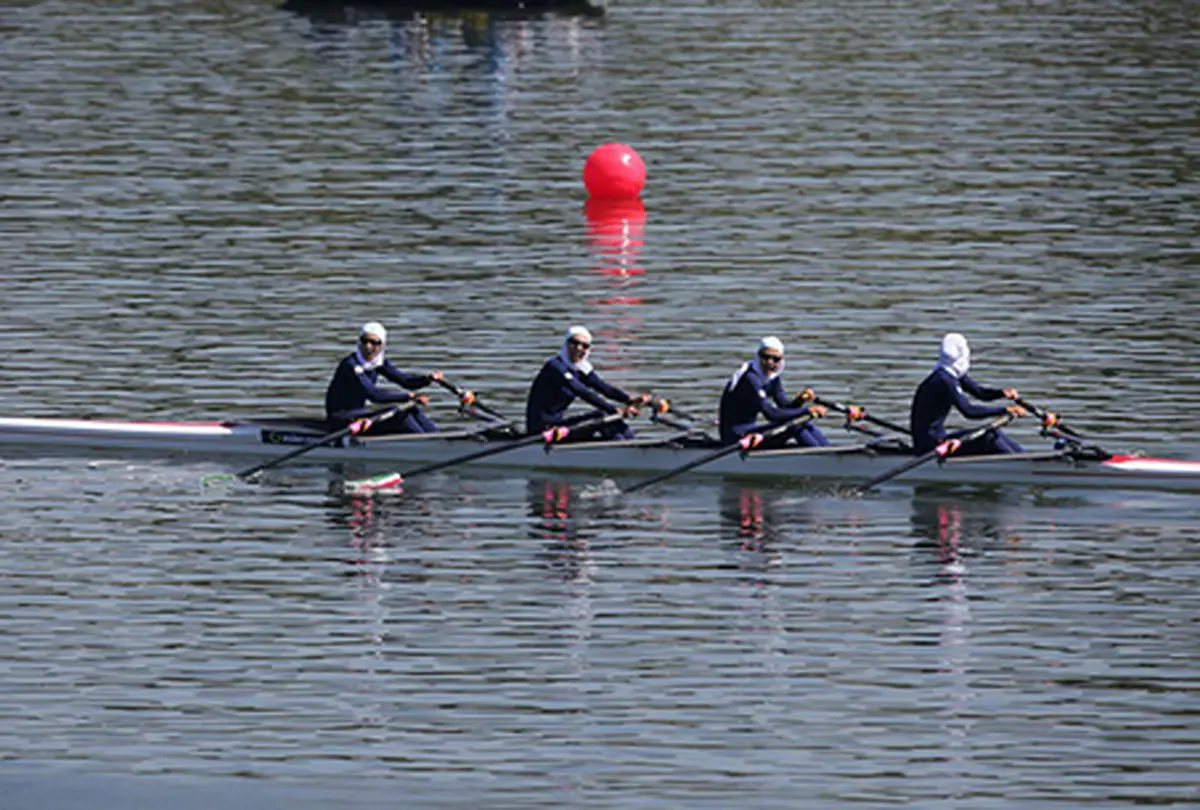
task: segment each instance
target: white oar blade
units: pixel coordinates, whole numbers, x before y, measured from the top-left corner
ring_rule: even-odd
[[[398,490],[402,488],[404,477],[398,473],[387,474],[368,478],[348,480],[343,484],[343,492],[347,494],[363,494],[388,490]]]

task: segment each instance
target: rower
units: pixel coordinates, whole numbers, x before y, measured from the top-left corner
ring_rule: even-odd
[[[526,430],[531,434],[559,426],[567,427],[608,414],[622,412],[625,417],[637,416],[639,406],[651,403],[651,394],[631,394],[603,380],[588,360],[592,344],[592,334],[583,326],[571,326],[558,353],[545,362],[532,384],[528,395],[526,413]],[[632,440],[635,436],[633,429],[623,420],[617,420],[570,436],[570,440]],[[577,397],[592,405],[595,410],[567,417],[567,410]],[[624,404],[620,408],[612,402]]]
[[[1000,407],[987,407],[970,402],[966,394],[986,402],[999,399],[1018,400],[1021,394],[1013,387],[998,389],[979,385],[967,375],[970,364],[970,352],[967,339],[959,333],[948,333],[942,339],[938,363],[917,389],[912,402],[910,420],[914,449],[917,455],[926,453],[947,439],[970,432],[969,428],[954,434],[947,434],[944,424],[952,406],[969,419],[993,418],[1007,413],[1015,418],[1026,416],[1026,409],[1016,404]],[[1022,453],[1024,449],[1000,429],[995,428],[958,449],[957,455]]]
[[[367,407],[367,403],[401,403],[415,401],[418,405],[399,417],[379,424],[368,433],[436,433],[439,427],[419,409],[430,401],[428,394],[413,394],[406,391],[386,391],[376,386],[380,375],[408,390],[421,389],[443,378],[440,370],[424,375],[404,373],[385,358],[384,348],[388,332],[379,322],[370,322],[362,326],[356,350],[341,360],[328,386],[325,398],[326,417],[330,430],[337,430],[379,412],[377,408]],[[467,405],[475,396],[465,390],[461,400]]]
[[[790,401],[785,392],[781,376],[784,366],[784,345],[776,336],[762,337],[755,358],[742,364],[734,373],[721,394],[719,418],[721,442],[727,446],[752,433],[760,433],[807,414],[819,419],[827,414],[827,409],[823,405],[809,404],[816,396],[810,387]],[[825,447],[831,443],[811,421],[762,442],[761,447],[779,447],[790,441],[805,447]],[[758,422],[760,414],[766,419],[766,423]]]

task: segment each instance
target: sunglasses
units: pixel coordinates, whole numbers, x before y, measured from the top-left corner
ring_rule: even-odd
[[[575,339],[571,339],[568,341],[569,345],[570,345],[585,349],[590,349],[591,345],[590,343],[585,342]]]
[[[783,358],[781,355],[777,355],[764,353],[760,353],[759,356],[763,361],[767,362],[771,362],[775,363],[782,362]]]
[[[360,338],[360,342],[364,345],[373,346],[378,346],[382,345],[382,341],[378,339],[364,336]]]

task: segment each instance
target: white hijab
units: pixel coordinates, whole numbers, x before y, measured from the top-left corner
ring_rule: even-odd
[[[577,364],[571,362],[567,343],[573,338],[579,338],[587,342],[590,346],[592,342],[592,336],[589,330],[581,326],[572,326],[567,332],[559,352],[559,356],[567,366],[574,369],[584,376],[588,375],[593,371],[593,367],[587,358],[590,354],[590,347]]]
[[[768,336],[761,339],[753,360],[746,362],[735,371],[730,380],[728,386],[730,390],[736,387],[741,378],[750,368],[754,368],[768,383],[782,373],[786,362],[781,360],[774,372],[768,373],[763,370],[758,354],[766,348],[777,352],[782,356],[784,352],[784,346],[778,338],[773,336]]]
[[[385,352],[387,336],[387,330],[377,322],[369,322],[360,329],[360,337],[369,334],[379,338],[381,342],[380,350],[373,360],[367,361],[362,354],[360,345],[356,343],[355,358],[359,367],[369,370],[374,370],[382,366],[385,361]]]
[[[967,340],[961,333],[948,333],[943,338],[940,346],[939,359],[934,369],[940,368],[945,370],[954,378],[959,379],[967,374],[970,364],[970,351]]]

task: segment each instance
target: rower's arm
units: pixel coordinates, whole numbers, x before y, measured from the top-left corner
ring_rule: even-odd
[[[999,399],[1005,398],[1004,389],[994,388],[980,385],[968,376],[964,374],[959,380],[960,386],[964,391],[977,399],[985,401],[993,401]]]
[[[970,382],[968,378],[964,377],[960,379],[960,383],[970,383],[969,387],[964,385],[956,386],[951,389],[952,400],[955,407],[963,416],[972,419],[981,419],[999,416],[1007,412],[1006,407],[990,407],[978,405],[974,403],[964,395],[963,388],[974,391],[985,390]]]
[[[355,375],[367,400],[376,403],[386,403],[407,402],[412,400],[417,396],[406,391],[388,391],[380,388],[376,385],[363,373],[359,372]]]
[[[614,413],[618,410],[613,404],[600,395],[597,391],[603,393],[607,391],[615,392],[618,396],[611,397],[620,401],[624,401],[628,398],[618,389],[603,382],[593,370],[583,381],[578,376],[564,377],[564,382],[575,395],[583,399],[593,406],[608,413]]]
[[[766,418],[772,422],[782,422],[797,418],[810,412],[806,407],[792,407],[780,379],[777,377],[768,383],[760,399],[761,409]]]
[[[410,374],[400,370],[389,361],[385,360],[378,370],[383,376],[406,389],[413,390],[429,386],[433,381],[432,375]]]
[[[604,380],[593,370],[584,380],[583,382],[609,399],[617,402],[628,403],[632,402],[634,398],[622,389],[609,383]]]

